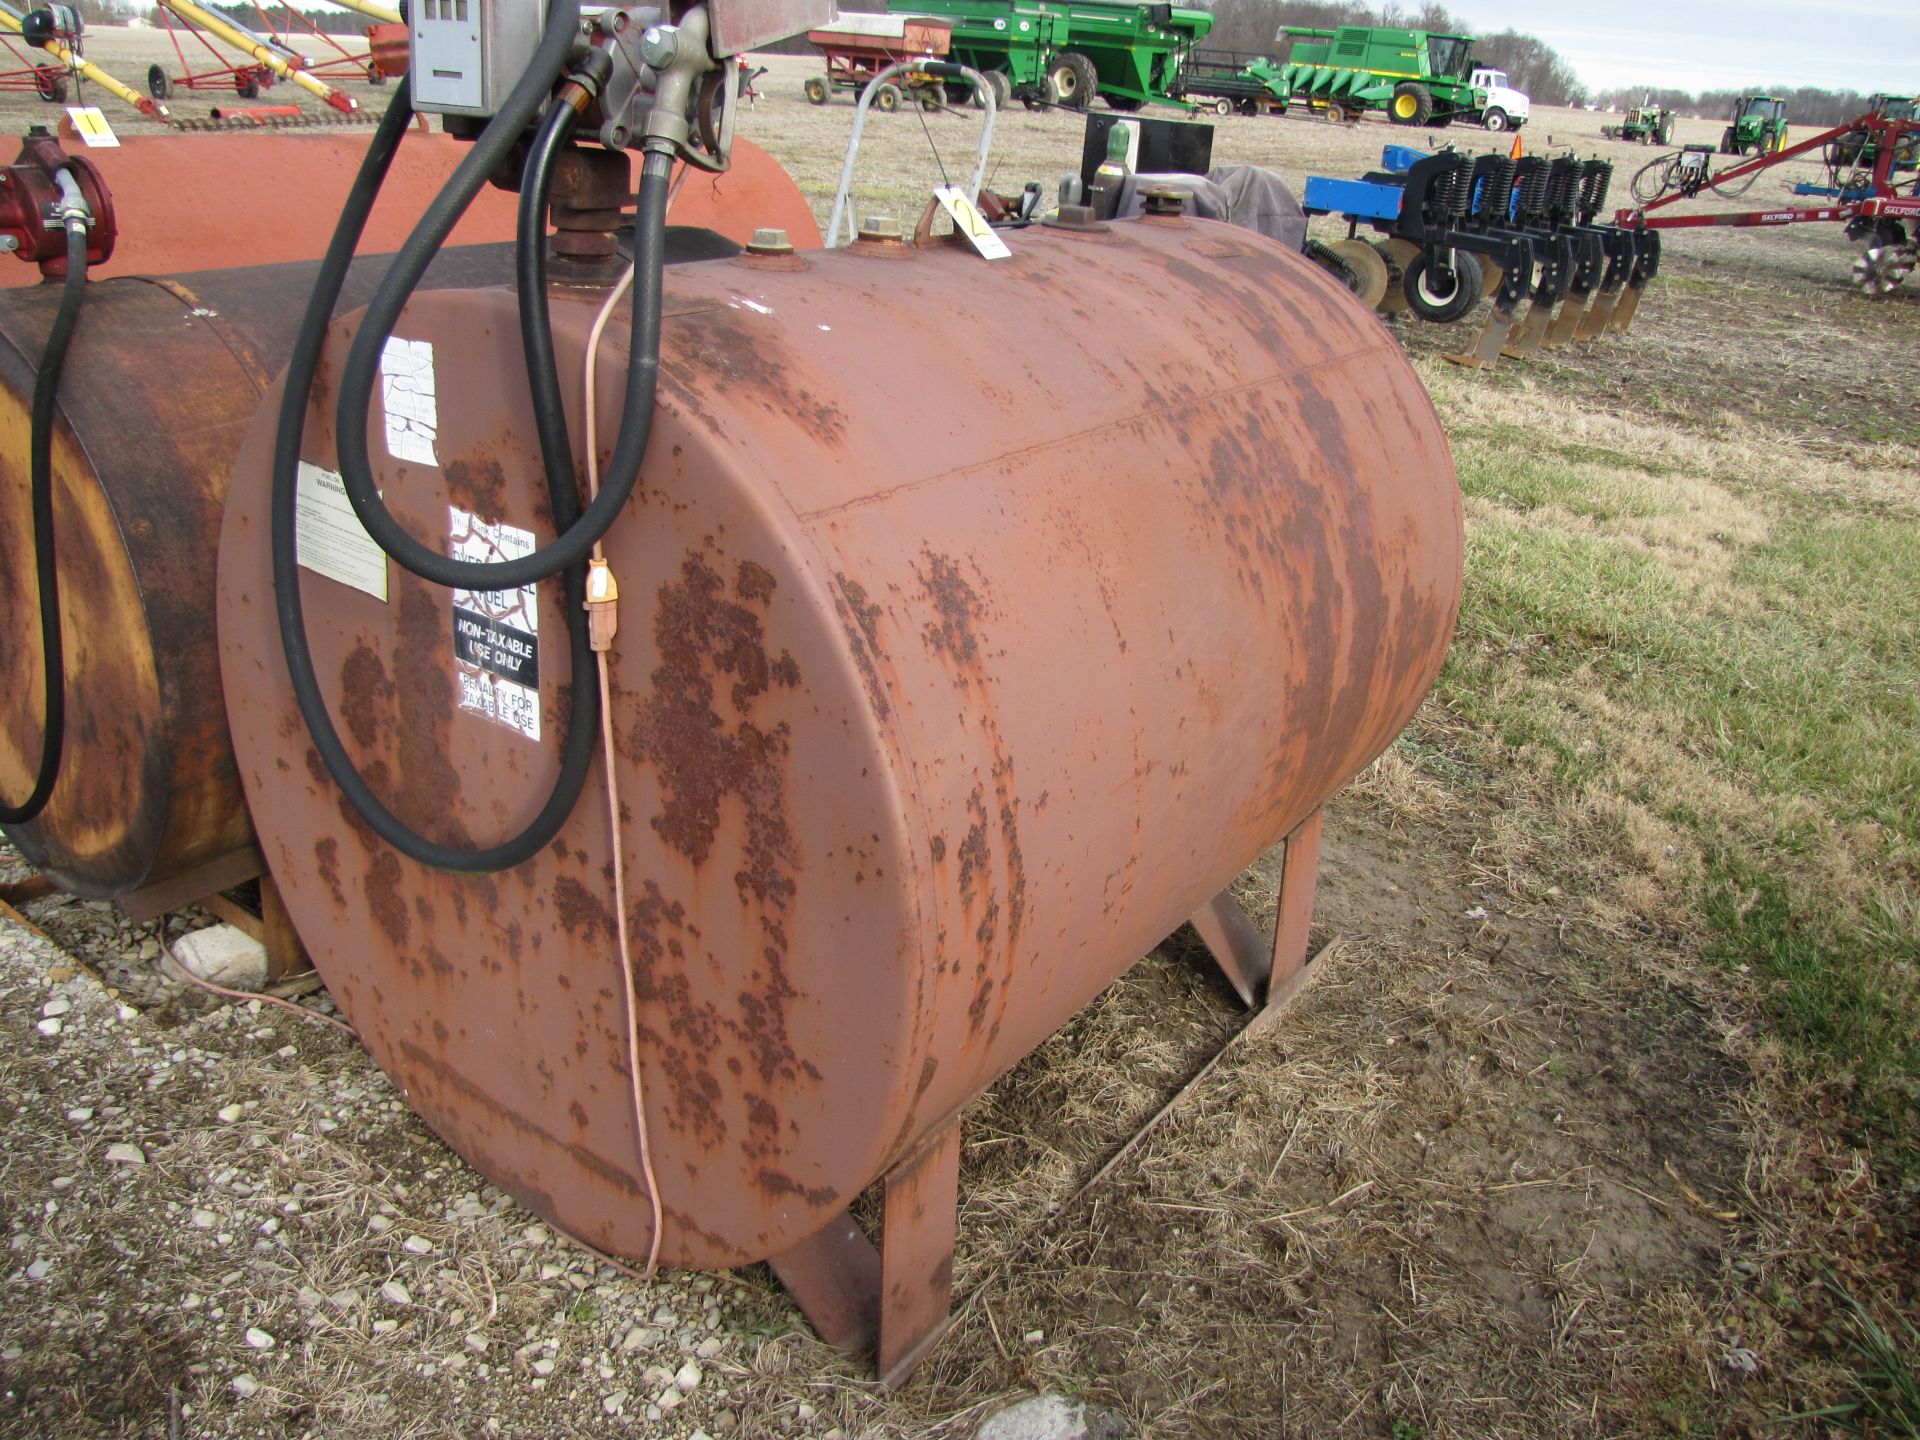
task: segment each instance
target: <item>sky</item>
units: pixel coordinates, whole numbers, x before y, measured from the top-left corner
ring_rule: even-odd
[[[1694,92],[1752,85],[1796,85],[1911,95],[1920,93],[1920,0],[1618,0],[1446,0],[1449,9],[1483,33],[1512,29],[1536,35],[1566,59],[1590,91],[1650,83]]]

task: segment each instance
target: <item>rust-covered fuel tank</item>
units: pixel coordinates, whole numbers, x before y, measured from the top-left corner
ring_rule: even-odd
[[[863,241],[844,251],[715,261],[667,273],[659,404],[639,490],[605,544],[624,599],[611,673],[624,857],[649,1124],[663,1208],[662,1263],[721,1268],[790,1253],[839,1226],[853,1197],[948,1129],[959,1109],[1216,894],[1392,741],[1430,687],[1451,638],[1462,581],[1462,522],[1455,475],[1437,415],[1394,339],[1320,269],[1247,230],[1158,216],[1087,234],[1033,226],[997,264],[951,247]],[[631,1110],[605,790],[597,778],[556,842],[518,869],[479,878],[422,868],[374,839],[318,765],[291,695],[276,629],[267,532],[271,398],[237,462],[220,554],[220,647],[234,743],[269,863],[316,964],[371,1051],[440,1135],[528,1206],[604,1250],[645,1256],[652,1235]],[[348,747],[402,820],[447,843],[488,843],[523,826],[552,786],[569,712],[568,648],[557,584],[476,605],[372,555],[335,508],[322,523],[341,554],[301,576],[315,665]],[[437,546],[516,545],[551,533],[510,289],[417,296],[399,322],[408,404],[373,414],[370,442],[385,501],[417,537]],[[555,292],[553,311],[576,446],[582,349],[602,294]],[[310,483],[335,468],[332,391],[353,322],[331,336],[305,434]],[[598,436],[610,447],[628,353],[624,304],[602,347]]]
[[[92,897],[122,896],[200,873],[209,883],[170,898],[179,904],[256,872],[244,857],[254,843],[229,744],[213,630],[215,553],[231,461],[272,378],[287,361],[299,319],[299,298],[316,265],[207,272],[167,279],[128,277],[89,283],[60,389],[53,452],[56,539],[66,651],[68,721],[60,776],[45,811],[28,823],[3,827],[23,855],[66,891]],[[30,788],[42,745],[43,685],[28,478],[29,410],[34,374],[59,299],[57,284],[0,292],[0,613],[0,672],[9,679],[0,702],[0,796],[21,797]],[[437,262],[425,284],[469,287],[502,282],[513,274],[510,245],[449,249]],[[387,266],[384,255],[355,264],[346,287],[363,304]]]

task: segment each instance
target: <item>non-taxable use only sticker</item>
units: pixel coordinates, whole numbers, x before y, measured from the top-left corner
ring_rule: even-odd
[[[483,716],[538,742],[540,736],[538,598],[534,585],[500,591],[452,591],[452,642],[460,709]],[[456,559],[488,563],[520,558],[535,549],[534,532],[509,525],[488,523],[459,508],[449,506],[449,553]]]

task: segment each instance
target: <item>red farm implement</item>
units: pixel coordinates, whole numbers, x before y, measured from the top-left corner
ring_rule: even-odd
[[[130,88],[83,57],[84,25],[75,9],[66,5],[50,5],[26,13],[0,0],[0,44],[23,67],[18,70],[0,72],[0,90],[33,91],[52,104],[66,101],[70,92],[78,99],[81,82],[87,79],[154,119],[166,120],[166,107]],[[16,46],[16,39],[30,50],[43,52],[45,58],[35,58]]]
[[[1844,224],[1849,240],[1869,242],[1853,266],[1853,283],[1867,296],[1885,295],[1899,285],[1920,260],[1912,229],[1920,219],[1920,180],[1916,179],[1916,158],[1920,156],[1920,121],[1877,110],[1780,150],[1714,172],[1711,147],[1692,146],[1653,161],[1634,178],[1635,207],[1619,209],[1615,222],[1622,227],[1652,230],[1716,226],[1752,227],[1821,222]],[[1743,195],[1760,171],[1819,150],[1829,166],[1825,184],[1802,182],[1793,186],[1795,196],[1823,199],[1826,204],[1692,214],[1658,213],[1679,202],[1710,193],[1729,200]]]
[[[806,98],[815,105],[826,105],[833,91],[846,90],[858,96],[886,67],[918,59],[931,60],[946,56],[951,44],[950,20],[919,17],[848,13],[829,25],[809,31],[807,38],[826,57],[826,74],[810,76],[803,85]],[[940,83],[906,73],[907,89],[919,92],[924,103],[937,107],[945,94]],[[898,108],[903,90],[890,82],[881,86],[872,103],[885,112]],[[960,86],[959,104],[964,102],[969,87]]]
[[[367,28],[368,50],[357,54],[288,2],[272,13],[256,0],[253,7],[257,30],[190,0],[160,0],[155,12],[173,44],[180,67],[177,75],[156,62],[147,72],[148,89],[155,99],[166,99],[176,90],[221,90],[251,100],[282,79],[303,89],[338,111],[352,112],[358,104],[327,82],[365,81],[378,86],[398,70],[388,62],[392,49],[387,31],[399,28],[398,12],[365,0],[348,6],[380,22]],[[191,40],[205,53],[195,61],[183,40]],[[237,50],[242,58],[234,61],[229,52]]]

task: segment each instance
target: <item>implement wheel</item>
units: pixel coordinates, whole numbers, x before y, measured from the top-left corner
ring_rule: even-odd
[[[877,87],[872,103],[873,108],[886,112],[892,112],[897,110],[903,98],[899,88],[890,82]]]
[[[1390,120],[1396,124],[1410,126],[1424,126],[1431,120],[1435,107],[1433,96],[1427,87],[1414,82],[1404,82],[1395,88],[1388,109]]]
[[[830,91],[827,83],[820,75],[807,78],[803,86],[803,94],[809,103],[818,106],[828,103]]]
[[[993,92],[996,110],[1005,110],[1012,96],[1012,82],[1004,72],[996,71],[985,72],[985,76]]]
[[[150,66],[147,77],[147,88],[152,98],[163,101],[171,97],[173,89],[172,81],[163,66],[155,64]]]
[[[34,87],[40,98],[50,103],[61,103],[67,98],[68,92],[67,81],[65,75],[49,68],[42,67],[36,70]]]
[[[1098,72],[1092,61],[1085,54],[1069,51],[1060,53],[1047,75],[1048,98],[1052,103],[1074,109],[1085,109],[1098,90]]]
[[[1361,303],[1371,309],[1377,309],[1386,295],[1391,277],[1387,262],[1373,245],[1356,237],[1332,243],[1328,248],[1347,265],[1355,279],[1354,293]]]
[[[1482,268],[1477,257],[1466,251],[1454,250],[1451,281],[1443,282],[1434,274],[1424,251],[1407,264],[1402,288],[1409,308],[1422,319],[1437,324],[1448,324],[1459,319],[1480,300],[1483,281]]]
[[[1231,115],[1233,108],[1232,102],[1228,98],[1222,97],[1216,99],[1212,107],[1216,115],[1223,117]]]
[[[1408,307],[1403,284],[1406,269],[1421,252],[1420,247],[1410,241],[1395,237],[1373,243],[1373,247],[1386,263],[1389,271],[1389,284],[1385,295],[1377,307],[1383,315],[1404,312]]]

